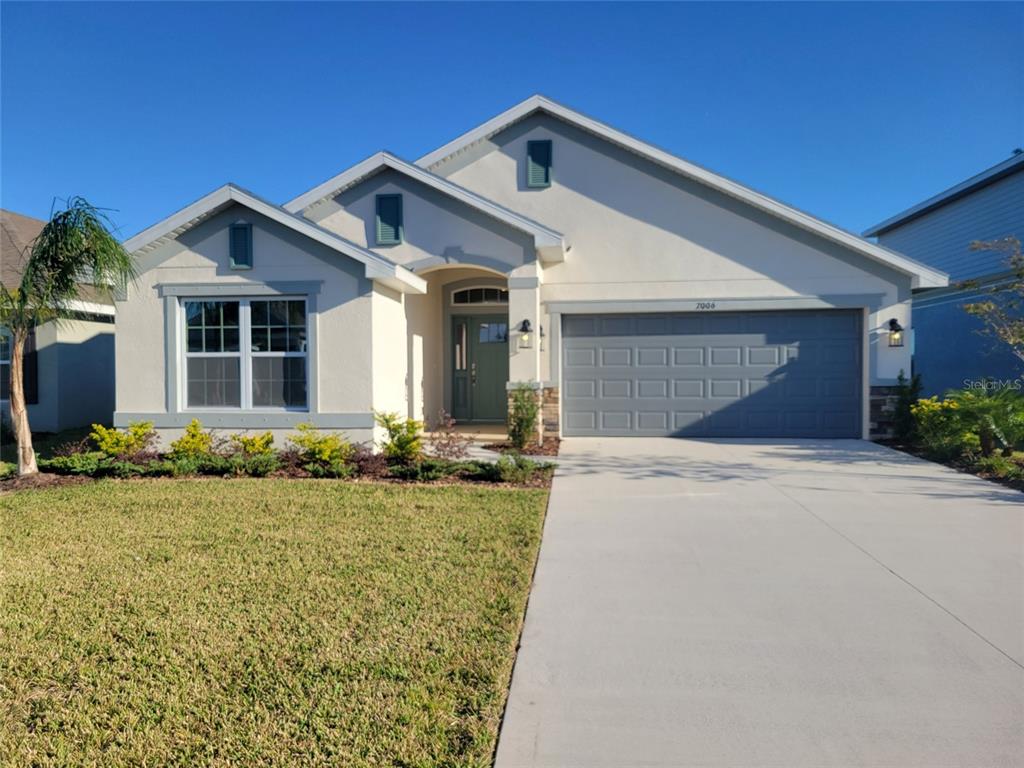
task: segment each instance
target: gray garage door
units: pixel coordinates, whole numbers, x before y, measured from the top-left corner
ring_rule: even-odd
[[[833,310],[690,314],[563,315],[563,432],[567,435],[667,435],[721,437],[855,437],[861,436],[861,313],[856,310]]]

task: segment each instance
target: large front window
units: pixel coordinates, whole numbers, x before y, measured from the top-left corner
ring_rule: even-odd
[[[209,300],[187,300],[183,302],[185,321],[185,405],[189,408],[270,408],[303,409],[307,408],[307,315],[305,299],[275,299]]]

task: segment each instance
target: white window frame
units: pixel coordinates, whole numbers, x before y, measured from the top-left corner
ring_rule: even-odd
[[[506,293],[506,300],[509,294],[508,288],[492,285],[469,285],[471,286],[457,288],[452,290],[450,296],[450,306],[459,308],[466,307],[478,307],[485,306],[508,307],[510,301],[490,301],[457,303],[455,300],[456,295],[478,289],[495,290]]]
[[[178,307],[178,326],[181,340],[180,353],[179,400],[181,411],[186,413],[221,412],[226,411],[267,413],[310,412],[312,395],[310,376],[311,335],[310,328],[310,302],[306,295],[238,296],[179,296]],[[252,352],[251,303],[265,301],[303,301],[306,326],[306,350],[302,352],[289,351],[279,352]],[[216,302],[220,303],[237,302],[239,306],[239,352],[188,352],[188,339],[187,316],[184,308],[186,302]],[[253,406],[252,361],[254,357],[305,358],[306,396],[306,406]],[[233,358],[240,358],[240,406],[193,406],[188,404],[188,358]]]

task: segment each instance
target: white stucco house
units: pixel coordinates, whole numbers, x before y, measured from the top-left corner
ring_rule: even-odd
[[[170,437],[196,416],[211,428],[287,431],[302,420],[344,431],[356,441],[374,438],[373,411],[395,411],[431,422],[443,408],[461,422],[504,422],[509,385],[527,383],[543,401],[543,430],[567,435],[638,435],[868,437],[871,431],[870,402],[909,367],[910,291],[947,284],[945,274],[783,204],[541,96],[534,96],[413,162],[380,152],[280,206],[229,183],[130,239],[125,245],[138,256],[142,276],[117,305],[117,425],[146,418]]]

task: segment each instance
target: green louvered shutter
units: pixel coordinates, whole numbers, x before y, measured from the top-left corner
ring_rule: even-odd
[[[548,187],[551,183],[552,149],[552,142],[548,140],[540,140],[536,141],[529,141],[527,147],[527,187]]]
[[[252,267],[252,229],[251,224],[237,223],[230,226],[230,266],[234,269],[247,269]]]
[[[398,194],[383,194],[376,197],[376,240],[378,245],[394,245],[402,242],[403,232],[402,209],[402,196]]]

